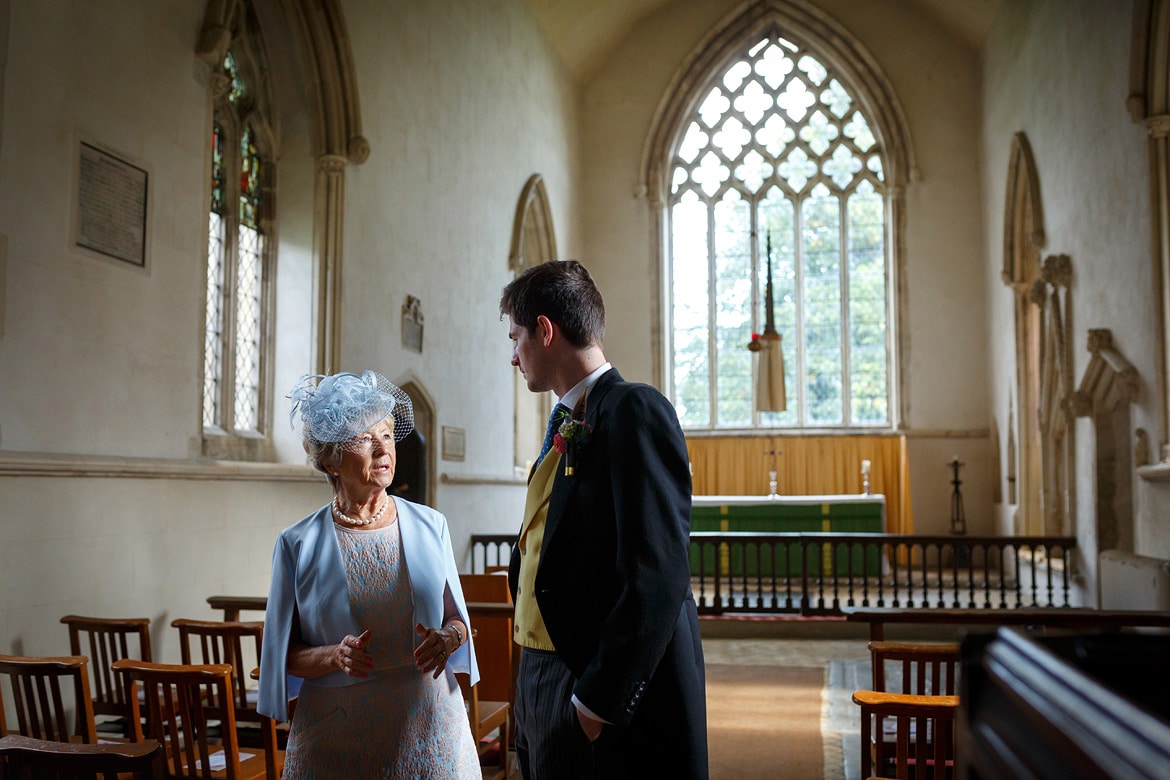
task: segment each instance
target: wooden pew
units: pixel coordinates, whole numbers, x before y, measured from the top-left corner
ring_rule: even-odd
[[[847,621],[869,623],[871,641],[882,641],[885,636],[885,625],[892,624],[974,626],[997,627],[1001,626],[1036,627],[1065,630],[1115,630],[1140,627],[1170,628],[1170,611],[1102,610],[1083,608],[1060,608],[975,609],[955,608],[903,608],[841,607]]]
[[[0,737],[0,775],[12,780],[77,780],[146,778],[161,780],[165,777],[164,758],[160,743],[152,739],[136,742],[89,744],[50,741],[20,736],[9,735]]]
[[[1161,779],[1170,775],[1170,680],[1165,673],[1166,659],[1170,657],[1170,636],[1123,633],[1033,636],[1016,629],[1002,628],[993,634],[972,634],[963,641],[958,734],[958,779],[987,780],[1015,777]]]

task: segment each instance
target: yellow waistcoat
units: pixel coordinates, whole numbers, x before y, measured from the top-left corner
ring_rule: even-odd
[[[548,634],[535,597],[534,582],[539,561],[551,491],[561,456],[555,450],[551,450],[540,463],[529,481],[523,523],[519,539],[520,565],[515,605],[514,641],[525,647],[551,651],[555,649]]]

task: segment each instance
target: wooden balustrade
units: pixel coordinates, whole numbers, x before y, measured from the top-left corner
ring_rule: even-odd
[[[1069,606],[1076,537],[1042,536],[975,536],[887,534],[692,532],[690,556],[694,591],[700,614],[748,613],[763,614],[842,615],[845,608],[866,607],[901,609],[1005,609]],[[472,571],[507,565],[515,535],[472,535]]]
[[[1022,607],[1061,607],[1070,605],[1071,557],[1077,545],[1074,537],[1021,536],[1017,537],[817,533],[691,533],[692,576],[700,613],[719,614],[730,612],[839,615],[843,607],[1008,609]]]
[[[513,546],[518,535],[513,534],[475,534],[471,536],[472,573],[482,574],[501,567],[508,567]]]

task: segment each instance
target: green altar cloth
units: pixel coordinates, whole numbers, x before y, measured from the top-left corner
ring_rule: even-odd
[[[866,493],[861,495],[786,496],[694,496],[692,500],[691,532],[802,533],[836,532],[841,533],[883,533],[885,529],[885,496]],[[721,552],[724,573],[743,574],[745,566],[747,574],[754,576],[758,573],[781,576],[799,573],[802,569],[802,550],[793,544],[781,557],[763,556],[758,563],[754,550],[729,550],[725,545]],[[852,570],[856,574],[878,574],[880,570],[877,549],[867,550],[864,562],[860,556],[849,556],[845,550],[839,550],[836,562],[826,549],[823,555],[809,562],[810,574]],[[714,547],[707,547],[702,555],[707,573],[714,571]],[[697,575],[700,556],[698,544],[691,544],[691,572]]]

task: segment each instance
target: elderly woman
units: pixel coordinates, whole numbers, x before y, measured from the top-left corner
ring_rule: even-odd
[[[481,778],[478,756],[454,671],[469,673],[473,684],[478,678],[468,619],[445,517],[432,509],[387,494],[395,472],[396,444],[414,428],[410,398],[378,372],[305,377],[292,392],[292,419],[301,414],[305,448],[314,467],[323,472],[333,488],[333,501],[281,532],[275,546],[261,663],[259,712],[279,720],[286,720],[288,697],[299,694],[286,754],[284,778]]]

